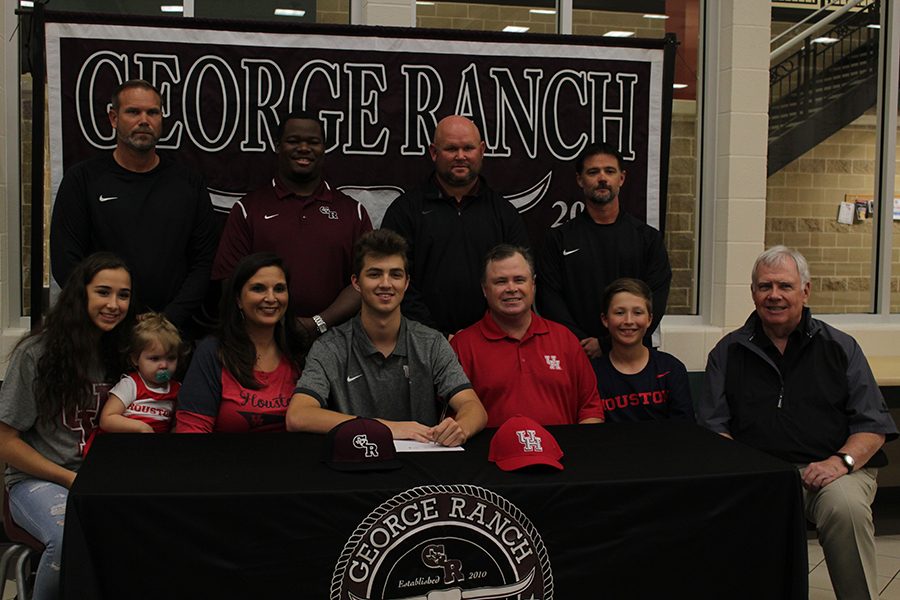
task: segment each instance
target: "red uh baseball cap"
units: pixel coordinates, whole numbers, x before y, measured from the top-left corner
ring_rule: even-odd
[[[489,455],[489,460],[496,463],[499,468],[505,471],[517,470],[531,465],[546,465],[562,470],[563,466],[559,461],[563,456],[563,452],[554,437],[541,425],[533,419],[523,416],[516,416],[508,419],[497,431],[491,441]]]
[[[331,468],[342,471],[374,471],[399,469],[403,464],[397,459],[392,434],[388,427],[377,420],[359,417],[344,422],[336,426],[327,433],[323,461]]]

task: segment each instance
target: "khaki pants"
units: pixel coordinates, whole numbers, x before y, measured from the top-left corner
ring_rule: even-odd
[[[874,536],[874,525],[871,508],[877,489],[877,469],[865,468],[841,477],[817,492],[803,490],[806,515],[816,526],[835,594],[838,600],[877,600],[879,593],[876,572],[876,560]]]

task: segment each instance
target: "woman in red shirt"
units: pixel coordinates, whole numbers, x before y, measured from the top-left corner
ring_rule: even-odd
[[[258,253],[247,256],[238,263],[231,278],[223,286],[218,333],[202,341],[198,346],[179,394],[175,433],[244,432],[285,431],[284,417],[300,372],[307,345],[292,316],[288,314],[289,280],[281,259],[273,253]]]

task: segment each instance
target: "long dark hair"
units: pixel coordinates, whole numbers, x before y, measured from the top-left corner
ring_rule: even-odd
[[[91,375],[99,362],[107,381],[114,381],[126,368],[124,350],[134,323],[134,309],[136,305],[133,293],[128,310],[123,320],[111,332],[101,332],[89,317],[87,306],[87,286],[100,271],[123,269],[131,275],[130,270],[124,261],[113,253],[99,252],[87,257],[75,267],[54,305],[47,314],[43,325],[21,341],[37,336],[43,344],[44,350],[37,364],[37,376],[35,388],[35,401],[39,418],[47,422],[55,422],[58,415],[89,407],[93,399]]]
[[[220,322],[218,330],[219,345],[218,356],[222,364],[237,380],[244,388],[259,389],[263,386],[254,376],[254,367],[256,363],[256,350],[247,332],[243,316],[237,304],[243,285],[261,269],[272,266],[282,270],[289,288],[290,276],[280,257],[273,253],[265,252],[247,255],[237,264],[231,277],[223,286],[220,307]],[[274,338],[279,351],[300,370],[309,344],[306,337],[298,328],[291,310],[288,308],[283,318],[275,327]]]

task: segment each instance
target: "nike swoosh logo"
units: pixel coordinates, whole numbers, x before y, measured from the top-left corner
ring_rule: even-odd
[[[668,371],[661,373],[656,376],[657,378],[661,378],[664,377],[670,373],[670,371]]]
[[[349,383],[363,376],[361,375],[363,374],[359,374],[353,377],[348,376],[347,378],[347,382]]]
[[[562,251],[563,256],[567,256],[575,253],[579,251],[581,249],[579,248],[575,248],[577,249],[569,250],[563,250],[563,253]]]
[[[101,203],[116,199],[119,198],[114,196],[108,197],[106,197],[101,194],[98,199]]]
[[[275,217],[279,215],[279,213],[275,213],[277,214],[268,215],[264,215],[264,219],[267,220],[268,220]]]
[[[425,210],[421,211],[422,216],[423,215],[426,215],[431,213],[434,212],[435,209],[430,209],[432,210],[423,211]]]

